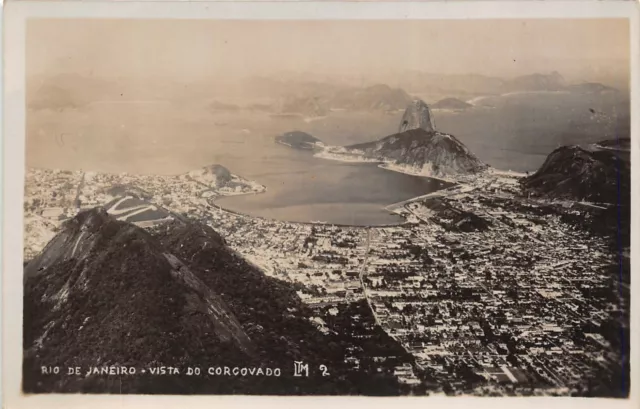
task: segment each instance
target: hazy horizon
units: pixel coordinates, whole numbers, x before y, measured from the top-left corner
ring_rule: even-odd
[[[284,21],[83,19],[79,20],[29,20],[26,39],[27,105],[27,162],[29,166],[175,174],[216,162],[228,166],[235,172],[259,178],[260,170],[273,164],[261,164],[277,135],[294,130],[305,131],[335,146],[372,141],[397,132],[400,117],[413,97],[431,104],[450,96],[466,101],[473,107],[461,113],[434,112],[437,129],[456,135],[484,160],[499,167],[533,170],[558,143],[588,143],[607,138],[614,131],[614,124],[605,129],[592,118],[590,108],[614,116],[619,123],[628,123],[628,92],[602,93],[589,86],[556,93],[562,86],[553,75],[508,84],[479,77],[454,77],[464,73],[504,78],[535,73],[559,72],[568,83],[586,81],[615,86],[629,85],[629,21],[620,19],[578,20],[553,19],[535,20]],[[354,86],[377,84],[402,88],[406,93],[377,88],[363,92]],[[514,92],[550,91],[547,95],[508,96]],[[49,82],[33,81],[33,75],[62,76]],[[247,77],[281,78],[284,82],[241,80]],[[479,101],[475,98],[505,94],[503,99]],[[420,73],[445,73],[453,77],[424,75]]]
[[[403,74],[408,72],[457,75],[479,75],[504,78],[557,71],[569,82],[600,82],[619,87],[629,84],[629,23],[624,19],[462,20],[360,21],[269,21],[189,20],[112,20],[78,19],[74,20],[33,20],[28,22],[26,51],[27,77],[72,74],[97,78],[144,78],[151,81],[157,80],[229,82],[251,77],[278,77],[344,81],[360,84],[380,82],[399,87]]]

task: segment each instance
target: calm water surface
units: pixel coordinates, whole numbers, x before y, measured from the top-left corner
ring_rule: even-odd
[[[438,181],[383,170],[372,164],[353,164],[314,158],[311,153],[292,149],[274,143],[274,136],[292,130],[306,131],[330,144],[341,145],[372,141],[396,132],[402,111],[390,114],[334,112],[324,119],[278,118],[255,112],[223,113],[176,105],[136,105],[128,106],[103,104],[89,108],[59,112],[37,111],[27,113],[27,164],[34,167],[156,174],[178,174],[210,164],[219,163],[234,173],[267,185],[266,194],[222,198],[218,204],[235,211],[275,219],[298,221],[322,221],[345,224],[377,225],[401,222],[400,218],[383,210],[387,205],[445,187]],[[497,168],[521,171],[535,171],[553,149],[561,145],[591,143],[604,139],[629,136],[629,101],[616,95],[527,94],[487,98],[477,107],[460,113],[434,112],[437,129],[456,135],[483,161]],[[592,109],[605,115],[593,115]]]
[[[309,152],[295,151],[282,146],[279,155],[272,157],[280,165],[275,167],[265,166],[264,171],[249,172],[247,176],[266,185],[268,190],[263,194],[222,198],[217,201],[221,206],[239,212],[274,219],[294,221],[319,221],[343,224],[360,225],[378,225],[398,223],[405,220],[382,209],[387,205],[450,186],[442,181],[432,179],[407,175],[378,168],[376,164],[358,164],[338,162],[315,158]],[[278,167],[286,162],[288,169],[279,171]]]

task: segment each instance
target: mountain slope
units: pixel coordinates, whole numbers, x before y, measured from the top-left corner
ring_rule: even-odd
[[[619,193],[623,199],[630,195],[630,171],[629,164],[622,160],[613,151],[590,151],[577,146],[564,146],[555,150],[550,154],[537,172],[521,181],[522,185],[527,194],[557,199],[582,200],[611,203],[616,203],[620,202]]]
[[[415,99],[408,105],[401,120],[398,133],[388,136],[377,141],[352,145],[331,152],[343,156],[353,156],[385,162],[396,166],[404,171],[408,171],[426,176],[443,177],[476,173],[484,170],[488,167],[478,159],[463,143],[453,136],[435,130],[435,125],[430,108],[423,100]]]
[[[441,176],[477,173],[487,168],[465,145],[452,135],[434,131],[429,131],[420,128],[409,130],[385,137],[378,141],[345,147],[353,153],[357,153],[369,158],[374,158],[410,168],[415,171],[426,175]]]
[[[259,269],[249,264],[240,256],[226,247],[224,239],[210,227],[197,223],[170,223],[157,228],[153,233],[163,246],[171,251],[182,260],[189,260],[189,265],[207,285],[218,290],[226,303],[235,314],[256,346],[261,359],[283,369],[283,374],[275,385],[269,385],[268,393],[276,393],[284,391],[288,393],[339,394],[397,394],[400,389],[396,379],[388,373],[364,369],[355,371],[343,359],[354,346],[373,336],[366,331],[358,333],[344,332],[343,327],[334,327],[328,322],[330,330],[327,334],[320,333],[313,323],[318,314],[301,301],[296,292],[304,287],[265,276]],[[387,349],[389,354],[409,360],[401,346],[377,326],[375,334],[375,350]],[[293,378],[291,371],[293,361],[305,361],[312,369],[324,365],[331,368],[331,376],[327,377],[312,372],[309,378]],[[372,345],[359,346],[365,356],[361,358],[363,363],[369,361],[377,353],[371,349]],[[364,322],[353,323],[357,327],[367,320],[373,323],[374,319],[369,310],[365,309],[367,313],[358,318]]]
[[[23,391],[28,392],[63,392],[209,394],[354,394],[397,394],[400,388],[394,376],[353,369],[344,359],[353,342],[349,335],[338,331],[320,332],[312,321],[313,313],[296,295],[296,286],[266,276],[226,246],[224,239],[209,227],[200,223],[175,221],[145,231],[129,223],[117,221],[100,208],[83,212],[64,224],[61,230],[39,255],[25,267]],[[209,367],[280,368],[280,376],[236,376],[223,378],[205,373]],[[84,375],[90,366],[137,367],[136,375],[109,376]],[[84,376],[53,376],[40,373],[41,366],[55,366],[82,367]],[[310,377],[301,378],[293,376],[293,361],[309,363]],[[161,366],[177,367],[182,372],[169,376],[153,376],[148,369]],[[200,367],[202,376],[187,376],[185,367]],[[317,370],[321,364],[330,368],[331,376],[323,377]],[[385,341],[391,350],[401,348],[387,336]]]
[[[598,150],[596,145],[595,150],[588,150],[575,146],[564,146],[553,151],[536,173],[521,180],[524,195],[554,200],[597,202],[601,205],[580,207],[578,212],[572,211],[573,207],[561,212],[563,221],[580,229],[605,238],[612,251],[619,252],[621,247],[629,247],[631,242],[631,187],[630,160],[628,154],[614,149],[606,149]],[[604,141],[600,143],[614,146],[624,142]]]
[[[232,180],[232,176],[229,170],[223,166],[218,164],[212,164],[204,167],[200,169],[194,170],[187,173],[188,176],[198,181],[213,187],[223,187]]]
[[[83,213],[65,223],[61,231],[25,269],[25,293],[24,326],[25,372],[31,369],[35,375],[39,366],[58,365],[88,367],[94,365],[138,366],[164,363],[178,365],[193,362],[196,341],[215,350],[226,350],[238,357],[249,359],[255,355],[255,347],[225,303],[190,270],[174,256],[168,253],[146,232],[130,224],[114,220],[103,210],[94,209]],[[90,377],[80,381],[71,377],[59,379],[53,385],[37,376],[25,379],[25,391],[35,391],[45,385],[55,390],[59,387],[91,387],[97,380]],[[142,385],[136,380],[127,385],[137,391]]]

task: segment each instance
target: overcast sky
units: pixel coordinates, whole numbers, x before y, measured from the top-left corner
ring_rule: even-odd
[[[628,76],[629,52],[629,27],[626,20],[510,20],[337,21],[123,20],[31,20],[28,24],[27,47],[28,74],[53,74],[74,72],[85,75],[106,76],[135,76],[197,78],[207,77],[228,78],[250,75],[267,75],[284,70],[381,79],[409,70],[437,73],[475,73],[499,76],[508,76],[556,70],[568,78],[587,79],[609,75]]]

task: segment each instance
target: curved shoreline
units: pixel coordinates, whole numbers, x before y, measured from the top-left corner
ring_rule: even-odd
[[[459,185],[459,182],[438,177],[431,176],[408,172],[400,168],[395,168],[391,166],[387,162],[373,159],[358,159],[350,160],[319,155],[316,153],[312,156],[322,159],[348,163],[362,163],[377,164],[378,168],[403,174],[410,176],[427,178],[449,184],[449,186],[404,200],[386,205],[382,205],[381,210],[400,217],[404,219],[404,222],[370,225],[372,224],[352,224],[321,222],[307,222],[275,219],[238,212],[222,206],[215,201],[228,197],[267,193],[268,187],[264,184],[265,190],[258,192],[252,192],[233,195],[223,195],[206,198],[208,204],[220,210],[237,216],[241,216],[268,221],[274,221],[306,225],[327,225],[339,227],[358,228],[379,228],[405,226],[414,224],[405,217],[391,208],[408,203],[425,198],[433,194],[438,194]],[[287,144],[276,141],[277,143],[294,148]],[[252,182],[259,183],[257,181]]]
[[[340,157],[341,153],[333,154],[336,156],[327,155],[325,150],[312,155],[316,158],[347,163],[364,163],[377,164],[377,167],[383,169],[411,176],[422,177],[439,181],[451,184],[457,184],[460,182],[450,179],[446,179],[441,176],[428,175],[415,172],[411,172],[399,167],[394,167],[392,163],[383,160],[354,157],[351,159],[346,155],[342,155],[345,157]]]
[[[217,197],[207,198],[207,203],[220,211],[235,215],[236,216],[248,217],[261,220],[287,223],[304,225],[323,226],[330,226],[352,228],[379,228],[403,226],[412,224],[405,219],[405,221],[401,223],[382,224],[376,225],[354,224],[323,222],[315,222],[311,221],[309,222],[285,220],[275,219],[252,215],[235,211],[228,208],[223,207],[215,201],[221,199],[227,196],[219,196]],[[388,208],[384,207],[380,210],[385,210],[391,214],[399,215],[386,209]],[[263,192],[259,192],[258,194]]]

